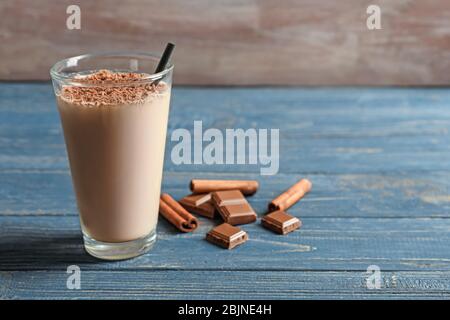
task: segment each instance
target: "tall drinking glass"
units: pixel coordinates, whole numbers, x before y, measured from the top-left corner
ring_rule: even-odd
[[[140,255],[150,249],[156,240],[156,231],[171,89],[173,66],[169,64],[162,72],[153,74],[161,56],[150,54],[110,53],[106,54],[89,54],[70,58],[57,62],[50,71],[65,139],[74,189],[76,196],[85,248],[87,252],[96,257],[109,260],[125,259]]]

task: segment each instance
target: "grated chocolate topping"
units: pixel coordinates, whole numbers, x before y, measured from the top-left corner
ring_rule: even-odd
[[[123,72],[114,72],[107,70],[102,70],[86,75],[81,75],[74,78],[79,82],[88,84],[91,86],[79,86],[67,85],[62,87],[59,97],[67,102],[84,106],[114,106],[126,104],[131,104],[142,103],[167,91],[167,86],[164,82],[160,82],[156,85],[151,83],[139,83],[138,81],[144,78],[146,75],[141,73]],[[135,84],[132,82],[138,82]]]

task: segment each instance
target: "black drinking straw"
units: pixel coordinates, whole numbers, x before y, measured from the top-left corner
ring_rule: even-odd
[[[155,71],[155,73],[158,73],[163,71],[168,63],[172,53],[175,47],[175,44],[168,42],[162,56]],[[153,84],[157,85],[161,79],[158,79],[154,81]]]

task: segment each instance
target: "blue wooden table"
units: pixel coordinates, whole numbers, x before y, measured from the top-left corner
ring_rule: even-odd
[[[169,131],[182,127],[192,129],[194,120],[203,120],[203,128],[280,128],[280,172],[274,176],[259,176],[259,166],[239,165],[188,165],[174,166],[169,157],[173,142],[167,143],[163,190],[178,198],[188,194],[188,184],[191,178],[258,179],[262,188],[249,201],[260,215],[264,212],[268,201],[300,178],[307,177],[313,182],[313,191],[288,212],[303,219],[303,228],[286,236],[278,236],[262,228],[259,223],[243,226],[251,238],[246,244],[231,251],[221,249],[206,242],[203,236],[215,223],[203,218],[198,230],[191,234],[181,234],[165,221],[160,219],[157,245],[149,254],[130,260],[117,262],[102,262],[87,255],[83,249],[76,207],[60,125],[50,84],[2,83],[0,87],[0,298],[44,298],[48,299],[103,298],[199,299],[226,298],[284,299],[323,298],[349,299],[358,298],[450,298],[450,89],[294,88],[174,88]],[[68,265],[78,265],[81,269],[81,290],[68,290],[66,285]],[[381,272],[381,289],[368,289],[366,283],[367,267],[377,265]]]

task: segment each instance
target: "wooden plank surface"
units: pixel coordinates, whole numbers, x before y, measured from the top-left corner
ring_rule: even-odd
[[[237,298],[248,298],[249,288],[253,298],[339,298],[448,298],[450,294],[450,218],[449,135],[450,111],[447,107],[450,91],[446,89],[371,89],[367,88],[321,89],[267,88],[239,89],[174,88],[170,120],[170,132],[179,127],[192,129],[194,119],[203,120],[204,128],[280,128],[280,174],[273,176],[260,176],[258,166],[176,166],[166,157],[163,189],[178,198],[188,193],[188,183],[192,177],[258,179],[261,184],[260,192],[248,199],[260,216],[264,214],[267,202],[300,177],[306,176],[314,182],[313,191],[289,212],[303,219],[304,227],[288,236],[277,236],[262,228],[258,223],[244,226],[250,237],[248,244],[227,252],[206,242],[203,235],[218,221],[201,220],[200,230],[192,234],[179,234],[164,219],[159,222],[159,241],[150,253],[132,260],[117,262],[100,262],[84,253],[59,120],[49,83],[43,84],[0,84],[0,298]],[[373,264],[380,266],[383,278],[382,290],[370,290],[365,287],[366,268]],[[67,290],[65,286],[67,265],[78,264],[82,271],[82,290]],[[168,141],[167,154],[175,143]]]
[[[255,272],[251,270],[243,271],[188,271],[180,270],[170,271],[156,270],[151,272],[121,271],[96,272],[88,271],[82,272],[81,290],[66,290],[67,274],[63,271],[54,271],[12,272],[6,271],[0,272],[0,282],[4,284],[0,289],[0,298],[7,299],[21,298],[34,299],[165,299],[196,299],[200,300],[213,299],[248,299],[250,291],[252,299],[332,299],[449,299],[450,283],[444,279],[450,278],[450,272],[387,272],[383,274],[382,290],[369,290],[365,285],[367,275],[363,272],[339,272],[333,271],[317,272],[286,272],[269,271]],[[102,288],[97,287],[101,282]]]
[[[450,239],[448,219],[426,218],[311,218],[296,214],[303,221],[304,225],[301,230],[285,237],[276,235],[262,228],[259,223],[243,226],[250,238],[247,244],[231,251],[227,251],[212,245],[204,240],[205,235],[218,221],[211,222],[201,218],[201,227],[194,234],[180,234],[164,220],[159,222],[158,241],[155,247],[150,253],[129,261],[113,262],[100,262],[84,253],[77,217],[0,217],[2,227],[0,257],[0,270],[16,271],[31,270],[61,270],[72,264],[79,265],[82,270],[149,270],[210,270],[297,271],[301,272],[334,270],[335,271],[365,271],[369,265],[376,264],[384,271],[450,271],[450,256],[448,252],[448,244]]]
[[[450,218],[450,202],[449,198],[450,178],[448,172],[441,172],[406,174],[316,174],[296,175],[280,173],[276,176],[263,177],[255,174],[216,173],[174,172],[165,171],[163,190],[180,199],[189,192],[188,183],[193,178],[219,178],[256,179],[260,181],[261,187],[258,193],[249,199],[253,207],[261,213],[265,212],[268,202],[301,177],[305,176],[314,181],[315,192],[302,201],[302,205],[291,208],[290,213],[297,213],[303,217],[390,218],[415,217],[420,218]],[[14,170],[0,173],[2,184],[0,191],[0,215],[31,215],[35,216],[56,215],[76,215],[77,211],[69,171],[33,171]]]
[[[447,142],[449,138],[450,112],[448,105],[450,93],[447,89],[386,89],[372,90],[368,88],[354,89],[235,89],[175,88],[169,129],[184,128],[192,130],[194,120],[203,120],[203,128],[280,128],[280,172],[296,174],[305,173],[340,173],[424,172],[429,169],[445,171],[450,168],[450,147]],[[4,93],[0,113],[0,146],[5,146],[0,157],[0,169],[46,169],[50,168],[67,169],[64,146],[53,94],[48,84],[6,85],[1,89]],[[182,172],[260,172],[259,166],[209,166],[205,165],[175,166],[166,160],[166,170]],[[176,144],[169,141],[169,150]],[[33,96],[27,93],[33,87]],[[20,98],[21,106],[15,102]]]
[[[269,0],[256,1],[236,0],[209,1],[205,0],[185,1],[181,0],[159,1],[127,0],[80,0],[76,2],[81,8],[81,30],[67,30],[66,25],[66,7],[75,3],[71,0],[2,0],[0,6],[0,80],[48,79],[50,66],[61,58],[96,51],[159,51],[168,40],[176,42],[177,48],[174,60],[176,64],[175,79],[178,84],[222,84],[239,85],[243,84],[362,85],[447,85],[450,81],[449,66],[450,36],[450,3],[445,0],[377,0],[342,0],[338,5],[332,0],[289,0],[285,1]],[[368,30],[366,8],[373,3],[381,7],[381,30]]]

